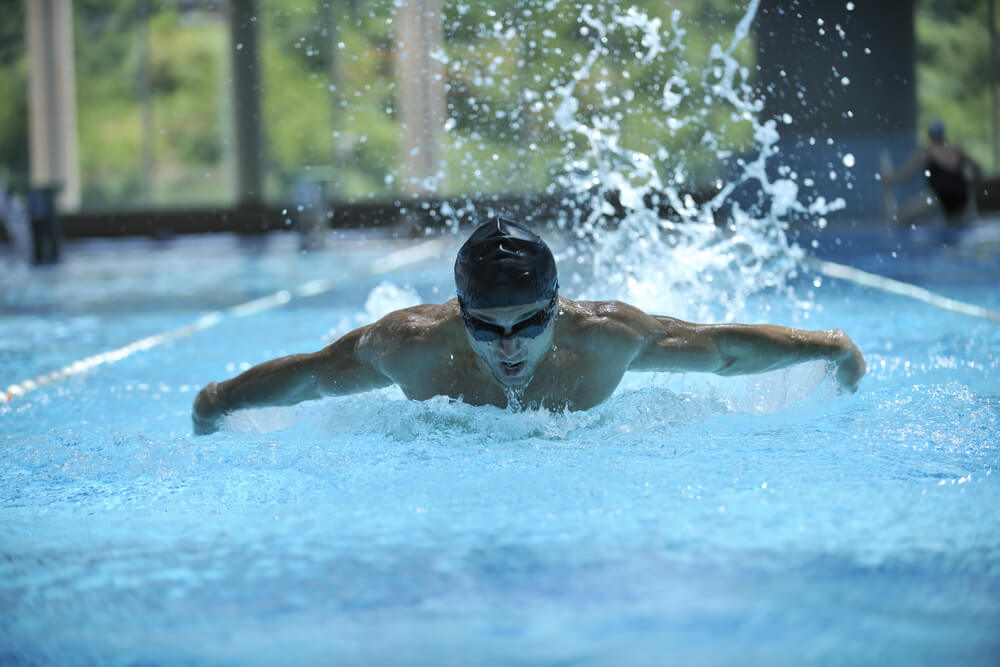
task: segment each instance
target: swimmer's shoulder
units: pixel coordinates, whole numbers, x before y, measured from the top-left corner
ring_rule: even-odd
[[[368,334],[383,344],[396,345],[410,345],[424,343],[441,343],[457,334],[461,319],[456,299],[452,299],[442,304],[423,304],[397,310],[386,315],[372,325]]]
[[[423,304],[393,311],[365,328],[358,351],[359,357],[404,388],[404,392],[413,396],[420,394],[434,370],[453,357],[461,342],[460,334],[464,334],[457,303],[447,302],[443,304]]]
[[[630,342],[637,342],[642,339],[644,330],[648,328],[650,316],[634,306],[618,300],[586,301],[575,301],[568,299],[560,299],[560,316],[565,334],[577,338],[597,341],[611,339],[617,339]]]

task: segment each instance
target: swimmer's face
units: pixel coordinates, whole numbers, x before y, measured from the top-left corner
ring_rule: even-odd
[[[531,303],[511,306],[462,310],[469,343],[473,350],[485,364],[492,376],[503,385],[512,386],[523,385],[531,379],[539,362],[551,346],[554,329],[553,323],[559,300],[555,297]]]

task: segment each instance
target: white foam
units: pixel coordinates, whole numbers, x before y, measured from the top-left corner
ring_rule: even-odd
[[[844,206],[843,200],[828,201],[820,196],[805,199],[793,170],[780,167],[778,123],[757,117],[764,104],[752,86],[748,69],[734,55],[748,33],[759,3],[751,2],[726,48],[714,43],[697,85],[692,85],[691,66],[685,59],[681,13],[673,11],[669,31],[661,20],[635,8],[613,11],[609,20],[599,20],[590,6],[584,6],[578,18],[593,46],[565,81],[555,82],[549,94],[532,93],[532,99],[549,99],[553,124],[566,135],[567,143],[583,148],[568,158],[558,185],[571,194],[565,200],[566,215],[556,222],[590,243],[574,249],[576,275],[563,281],[578,288],[580,298],[622,298],[650,309],[696,319],[733,319],[743,312],[747,296],[761,289],[788,289],[788,277],[797,273],[804,252],[789,241],[785,230],[795,216],[819,218]],[[611,54],[605,44],[618,37],[636,45],[636,60],[673,73],[664,84],[659,109],[669,130],[703,126],[702,147],[715,153],[717,172],[739,166],[732,178],[719,178],[715,194],[705,202],[696,202],[688,191],[702,181],[691,177],[696,166],[687,163],[687,156],[662,148],[653,154],[629,146],[622,128],[629,90],[616,90],[600,77]],[[734,161],[736,153],[707,123],[707,110],[728,107],[735,122],[745,124],[753,138],[754,154]],[[767,202],[746,211],[737,196],[745,187],[756,188]],[[596,79],[601,83],[589,88],[585,115],[581,86]],[[667,203],[674,211],[669,217],[661,216],[656,200]],[[606,200],[616,199],[624,215],[612,221],[615,210]],[[729,211],[723,224],[717,224],[724,211]],[[602,102],[594,109],[594,92]]]

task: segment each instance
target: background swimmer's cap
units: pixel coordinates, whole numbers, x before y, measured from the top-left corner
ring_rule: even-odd
[[[556,294],[558,287],[556,267],[553,255],[543,240],[527,229],[505,218],[498,217],[476,229],[458,252],[455,264],[455,278],[458,296],[467,308],[487,308],[526,304],[550,298]]]
[[[945,128],[943,123],[939,120],[935,120],[928,126],[928,137],[934,141],[940,142],[944,140],[945,134]]]

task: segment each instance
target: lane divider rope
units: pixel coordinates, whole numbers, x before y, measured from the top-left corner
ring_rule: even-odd
[[[47,385],[55,383],[102,365],[114,363],[132,355],[213,327],[227,317],[244,317],[285,305],[293,299],[318,295],[333,289],[337,283],[331,279],[315,279],[290,290],[284,290],[225,309],[206,313],[191,323],[173,330],[136,340],[124,346],[75,361],[55,371],[8,386],[0,395],[0,403],[4,403]],[[830,261],[807,256],[806,263],[813,269],[826,276],[846,280],[868,287],[922,301],[938,308],[1000,323],[1000,313],[975,305],[942,296],[917,286]],[[440,255],[443,239],[434,239],[414,246],[396,251],[372,263],[370,270],[373,275],[383,274]]]
[[[871,273],[849,266],[808,256],[806,262],[809,267],[826,276],[850,281],[860,285],[877,289],[921,301],[938,308],[1000,323],[1000,313],[986,308],[940,295],[918,286]]]
[[[192,322],[179,328],[140,339],[118,348],[80,359],[49,373],[8,386],[0,395],[0,404],[6,403],[42,387],[59,382],[102,365],[112,364],[139,352],[143,352],[168,342],[178,340],[215,326],[228,317],[244,317],[282,306],[294,299],[318,295],[333,289],[339,283],[332,279],[314,279],[289,290],[284,290],[221,310],[205,313]],[[444,238],[437,238],[395,251],[373,262],[369,268],[370,275],[381,275],[409,265],[440,256],[443,247],[452,240]]]

